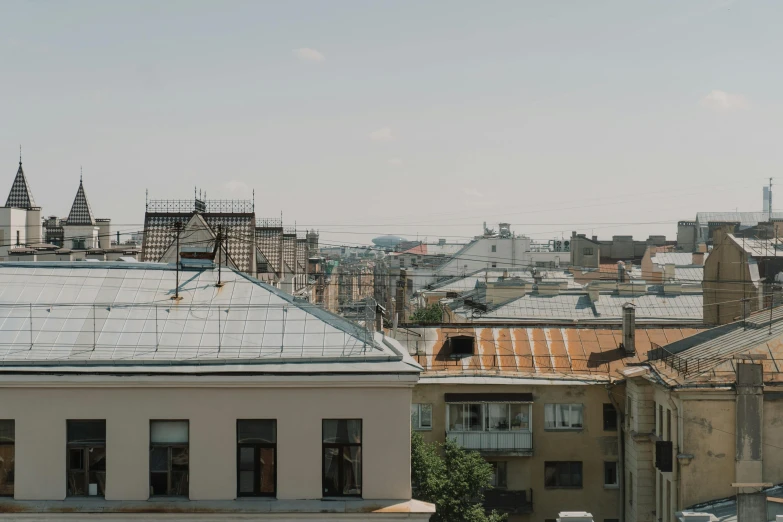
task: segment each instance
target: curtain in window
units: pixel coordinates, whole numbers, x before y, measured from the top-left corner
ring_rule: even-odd
[[[328,443],[361,443],[361,420],[323,420],[323,442]]]
[[[420,427],[432,427],[432,404],[421,404],[420,413],[421,416],[420,421],[421,422]]]
[[[411,404],[411,424],[414,429],[419,427],[420,426],[419,421],[419,405],[417,404]]]
[[[582,409],[581,405],[571,405],[570,410],[570,428],[581,428],[583,425],[583,420]]]
[[[509,409],[507,404],[487,404],[487,426],[488,430],[495,430],[506,431],[509,429],[508,414]]]
[[[529,408],[528,404],[510,404],[509,406],[511,423],[510,428],[512,430],[529,430],[529,420],[528,416]]]
[[[343,494],[350,495],[361,495],[361,472],[362,468],[361,463],[361,447],[352,446],[344,448],[343,453],[345,462],[344,477]]]
[[[547,404],[545,407],[545,428],[549,428],[549,429],[557,427],[555,405]]]

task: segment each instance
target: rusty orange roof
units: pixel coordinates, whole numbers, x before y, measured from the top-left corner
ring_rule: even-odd
[[[603,326],[589,327],[556,326],[548,327],[486,327],[457,326],[412,329],[408,332],[400,331],[397,338],[424,369],[422,376],[487,375],[559,378],[594,378],[602,380],[619,377],[618,371],[626,365],[645,361],[648,351],[657,346],[686,338],[704,330],[677,326],[654,326],[637,328],[635,339],[636,353],[629,357],[621,346],[622,332],[620,327]],[[474,355],[457,358],[453,357],[449,339],[457,336],[474,337]]]

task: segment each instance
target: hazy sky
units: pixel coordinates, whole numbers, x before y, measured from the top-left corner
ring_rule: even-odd
[[[511,221],[514,230],[543,240],[575,230],[598,235],[663,233],[674,237],[677,219],[692,219],[697,211],[761,210],[763,183],[783,170],[783,4],[779,1],[672,0],[478,1],[139,1],[5,1],[0,7],[0,197],[5,198],[17,168],[18,145],[23,145],[24,167],[36,199],[46,215],[67,216],[83,165],[85,187],[96,217],[110,217],[120,231],[138,229],[143,221],[146,188],[154,198],[191,198],[196,184],[212,198],[249,198],[254,187],[257,214],[320,229],[322,243],[365,243],[380,233],[461,240],[481,232],[481,222]],[[782,185],[774,207],[783,209]]]

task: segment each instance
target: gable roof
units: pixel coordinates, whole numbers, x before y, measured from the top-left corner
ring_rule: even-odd
[[[67,225],[95,225],[95,219],[85,193],[81,177],[80,178],[80,183],[67,219]]]
[[[125,368],[135,366],[138,372],[198,372],[198,366],[220,366],[219,372],[292,372],[337,371],[383,373],[418,372],[419,368],[395,341],[384,340],[381,334],[371,334],[356,324],[313,305],[296,302],[293,297],[236,271],[222,268],[222,286],[217,286],[217,269],[180,271],[178,302],[173,300],[176,274],[173,266],[155,263],[77,262],[41,263],[0,263],[0,372],[29,367],[58,367],[72,367],[84,372],[96,367]]]
[[[21,159],[20,159],[18,170],[7,199],[5,206],[6,207],[29,209],[36,207],[36,205],[30,188],[23,171]]]

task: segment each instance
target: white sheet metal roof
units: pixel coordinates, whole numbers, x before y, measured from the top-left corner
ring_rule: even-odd
[[[729,233],[728,237],[732,239],[735,243],[749,255],[755,257],[783,257],[783,241],[755,239],[738,237]]]
[[[432,284],[432,291],[445,292],[465,292],[473,290],[478,283],[491,282],[496,282],[502,279],[508,280],[516,278],[533,283],[534,279],[533,273],[527,270],[499,269],[481,269],[465,276],[453,278],[440,283]],[[577,290],[584,287],[576,282],[571,274],[563,270],[539,270],[538,274],[544,281],[549,282],[561,281],[567,283],[567,288]]]
[[[701,224],[705,225],[710,222],[721,222],[730,223],[739,222],[742,227],[751,227],[756,225],[761,222],[765,222],[769,220],[770,216],[769,212],[697,212],[696,221]],[[783,219],[783,212],[773,212],[771,217],[774,219]]]
[[[307,364],[337,363],[341,370],[354,371],[344,363],[362,362],[362,371],[380,372],[417,371],[394,344],[377,333],[374,337],[357,325],[315,306],[293,301],[293,297],[232,270],[222,269],[222,287],[216,287],[218,270],[180,271],[180,301],[173,301],[176,274],[173,265],[146,263],[21,263],[0,263],[0,367],[16,365],[174,365],[225,364],[238,365],[296,363],[289,371],[308,371]]]
[[[673,264],[677,266],[693,266],[693,254],[688,252],[659,252],[652,256],[651,260],[653,263],[662,265],[669,264]],[[706,260],[709,254],[705,252],[704,259]]]

